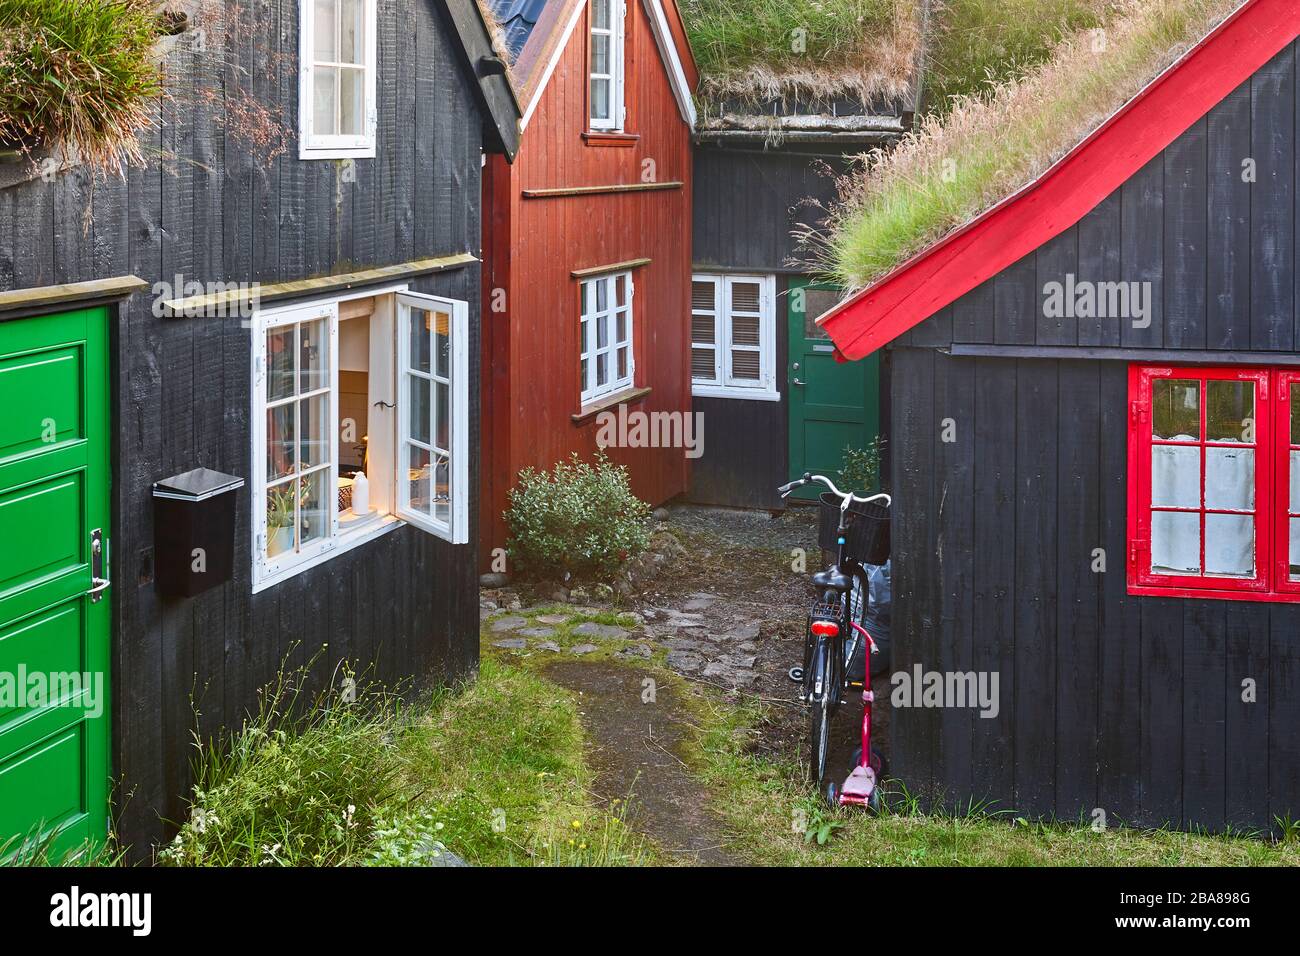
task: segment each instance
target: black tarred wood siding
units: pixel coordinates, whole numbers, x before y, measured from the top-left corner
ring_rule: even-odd
[[[1131,596],[1126,589],[1127,362],[1085,359],[1082,346],[1138,348],[1160,363],[1170,350],[1244,352],[1264,366],[1297,343],[1297,52],[1293,46],[1237,90],[1075,226],[894,342],[892,386],[895,606],[894,669],[998,671],[1001,712],[992,720],[958,709],[898,709],[892,717],[894,772],[910,786],[957,808],[973,798],[1029,815],[1090,822],[1099,807],[1109,823],[1267,830],[1300,810],[1300,612],[1296,605]],[[1128,320],[1046,319],[1042,307],[1044,284],[1069,274],[1095,281],[1150,281],[1154,292],[1151,327],[1136,330]],[[952,356],[951,345],[1080,348],[1080,357]],[[1095,548],[1105,549],[1106,573],[1091,570]],[[1245,678],[1257,685],[1256,703],[1241,700]],[[941,441],[943,420],[955,422],[956,442]],[[1256,182],[1242,180],[1246,160],[1256,163]]]
[[[188,35],[171,42],[166,59],[174,99],[162,105],[158,124],[143,137],[148,164],[119,177],[93,178],[82,168],[0,191],[0,291],[133,273],[149,281],[276,282],[479,250],[481,113],[441,4],[400,0],[379,3],[377,158],[348,162],[298,160],[298,2],[263,0],[224,9],[234,21],[226,69],[194,54]],[[153,586],[151,484],[198,465],[250,477],[250,333],[237,319],[155,319],[147,292],[124,304],[115,330],[114,599],[114,764],[121,835],[140,857],[184,817],[193,729],[206,736],[238,724],[284,661],[296,666],[319,654],[316,676],[323,680],[342,659],[375,666],[372,673],[385,681],[451,679],[476,669],[478,614],[474,545],[456,548],[410,528],[399,529],[258,594],[251,594],[250,493],[246,487],[239,502],[234,581],[192,600],[160,599]],[[283,118],[287,151],[268,163],[259,158],[216,112],[223,86],[232,97],[241,88]],[[471,436],[478,435],[478,266],[412,281],[413,288],[470,302]],[[196,89],[211,91],[215,109],[186,108]],[[478,441],[471,444],[470,488],[478,488]],[[470,542],[476,541],[477,501],[471,507]]]

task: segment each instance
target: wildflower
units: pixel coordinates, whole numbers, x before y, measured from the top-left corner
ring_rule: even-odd
[[[574,819],[571,824],[574,830],[581,829],[582,825],[580,821],[576,819]]]

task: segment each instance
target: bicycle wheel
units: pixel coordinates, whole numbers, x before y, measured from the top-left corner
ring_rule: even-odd
[[[830,648],[824,639],[819,638],[813,654],[810,686],[815,689],[820,681],[822,692],[809,695],[810,713],[810,741],[809,775],[812,783],[820,790],[825,777],[830,744],[830,728],[833,696],[831,683],[834,678],[829,655]]]

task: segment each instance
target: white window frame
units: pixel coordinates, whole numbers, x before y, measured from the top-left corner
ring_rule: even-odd
[[[253,593],[262,591],[408,523],[454,544],[467,544],[470,489],[468,479],[468,304],[463,301],[411,292],[406,284],[359,290],[338,296],[256,311],[251,322],[250,391],[252,517],[250,521]],[[329,372],[330,420],[326,423],[330,433],[329,472],[333,491],[339,456],[339,342],[340,304],[350,300],[374,297],[379,323],[372,323],[371,362],[372,397],[389,398],[370,409],[371,459],[369,471],[372,503],[391,502],[389,513],[377,515],[352,529],[341,528],[337,493],[328,494],[330,534],[299,552],[267,557],[266,492],[266,443],[267,385],[266,338],[270,329],[325,318],[330,338]],[[409,425],[409,406],[398,374],[407,344],[402,316],[403,303],[452,310],[451,394],[453,406],[449,438],[452,456],[451,521],[445,525],[405,509],[398,503],[402,482],[398,481],[400,442]],[[373,331],[377,325],[396,341],[377,342]]]
[[[377,109],[376,101],[377,47],[377,0],[364,0],[365,35],[363,39],[364,63],[364,114],[362,135],[316,134],[313,129],[313,90],[315,63],[315,0],[300,0],[300,86],[298,106],[299,118],[299,159],[373,158],[376,154]],[[339,101],[336,94],[336,109]]]
[[[579,354],[579,371],[586,363],[586,374],[582,381],[580,400],[584,407],[605,398],[633,388],[635,380],[635,337],[634,333],[635,285],[631,270],[600,274],[580,282]],[[604,385],[597,385],[597,357],[602,354],[606,355],[608,378]],[[617,351],[625,345],[628,351],[628,365],[625,376],[617,376]],[[607,306],[603,311],[597,308],[596,284],[607,284]],[[624,339],[617,339],[617,317],[620,312],[627,312],[626,335]],[[598,348],[599,322],[609,321],[606,348]],[[621,305],[616,301],[615,292],[620,277],[624,279],[624,287],[627,291],[627,302]],[[589,322],[586,351],[582,347],[583,325]],[[582,312],[582,302],[591,303],[591,312]]]
[[[588,63],[587,88],[589,128],[594,131],[618,132],[624,130],[626,115],[625,95],[625,26],[627,7],[625,0],[608,0],[611,20],[609,29],[595,27],[594,5],[597,0],[588,0]],[[594,63],[591,52],[595,35],[607,35],[610,39],[610,74],[598,74],[594,72]],[[607,79],[609,83],[610,116],[597,118],[594,113],[594,100],[591,89],[593,79]]]
[[[691,349],[706,348],[714,351],[714,375],[709,378],[692,376],[692,395],[700,397],[715,397],[770,401],[779,401],[781,397],[777,387],[776,364],[775,275],[697,273],[692,276],[692,283],[710,283],[714,289],[713,311],[692,309],[691,315],[711,315],[714,319],[714,343],[691,343]],[[732,345],[732,288],[738,283],[760,285],[759,344],[758,348]],[[736,378],[732,373],[732,348],[760,352],[760,378],[756,380]]]
[[[410,481],[397,478],[397,513],[400,518],[454,544],[468,543],[469,482],[468,477],[468,416],[469,404],[468,381],[468,305],[464,301],[408,292],[397,295],[397,356],[399,407],[410,407],[409,383],[413,374],[430,381],[429,443],[419,442],[410,435],[410,414],[399,414],[395,472],[400,476],[409,446],[424,448],[434,459],[439,451],[436,446],[436,385],[440,382],[447,384],[451,408],[448,430],[448,448],[442,450],[450,455],[448,522],[410,508]],[[408,368],[410,335],[408,328],[413,310],[448,311],[450,315],[451,354],[446,378],[438,376],[435,343],[430,343],[430,370],[427,376]]]

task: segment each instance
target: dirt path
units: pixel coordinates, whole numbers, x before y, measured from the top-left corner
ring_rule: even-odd
[[[545,676],[580,696],[580,711],[591,751],[589,756],[596,775],[595,794],[605,801],[631,798],[629,823],[665,851],[701,865],[735,865],[739,863],[725,849],[725,837],[715,819],[705,810],[708,794],[677,755],[688,723],[672,690],[661,685],[654,688],[653,701],[646,701],[645,672],[635,669],[600,661],[561,661],[544,668]]]

